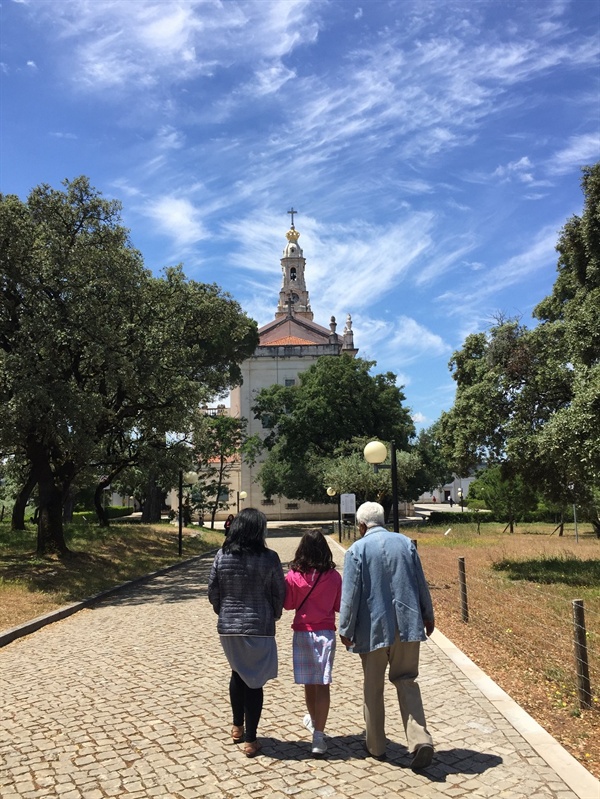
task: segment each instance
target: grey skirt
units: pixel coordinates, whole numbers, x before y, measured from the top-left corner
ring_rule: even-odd
[[[232,670],[237,672],[248,687],[255,689],[263,686],[268,680],[278,677],[278,656],[275,636],[220,635],[222,648]]]

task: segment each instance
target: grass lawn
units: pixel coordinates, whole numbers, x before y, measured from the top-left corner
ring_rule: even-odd
[[[35,557],[36,533],[34,525],[27,525],[27,531],[11,531],[8,522],[0,523],[0,630],[7,629],[68,603],[88,597],[119,584],[178,562],[178,528],[168,523],[151,525],[114,521],[107,529],[81,522],[65,526],[68,547],[76,553],[73,558],[61,559],[52,556],[43,558]],[[189,557],[220,546],[223,540],[222,532],[195,527],[184,530],[183,557]]]

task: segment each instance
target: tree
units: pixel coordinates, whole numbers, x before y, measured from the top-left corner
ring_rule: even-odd
[[[405,398],[392,373],[370,375],[376,363],[343,355],[339,357],[322,357],[305,372],[300,375],[299,384],[289,387],[275,385],[258,393],[253,411],[269,431],[264,442],[268,453],[259,473],[259,480],[267,497],[277,494],[317,502],[326,501],[325,469],[342,444],[359,437],[394,440],[398,449],[406,449],[415,430],[408,409],[401,405]]]
[[[381,469],[376,472],[371,464],[365,461],[363,451],[368,438],[357,438],[337,449],[335,457],[324,464],[323,481],[325,487],[331,486],[339,493],[354,493],[359,504],[364,501],[374,499],[382,504],[388,517],[393,504],[392,482],[390,469]],[[414,499],[419,495],[414,490],[414,478],[422,467],[422,462],[418,452],[396,451],[397,469],[397,484],[399,499]],[[384,442],[390,452],[390,442]]]
[[[62,527],[62,506],[77,475],[93,463],[98,465],[125,450],[124,439],[165,438],[168,431],[188,429],[190,417],[198,403],[226,390],[240,378],[239,363],[253,351],[257,341],[256,326],[220,288],[186,280],[180,267],[168,268],[163,277],[155,278],[144,268],[141,256],[131,245],[127,231],[120,223],[120,203],[104,200],[84,177],[65,182],[63,192],[44,185],[33,190],[25,203],[15,196],[0,196],[0,397],[4,411],[0,424],[0,452],[27,463],[39,496],[38,552],[52,549],[68,554]]]
[[[430,491],[452,480],[452,471],[443,452],[438,421],[429,427],[419,431],[414,447],[414,452],[419,458],[419,465],[415,473],[409,478],[406,493],[406,499],[417,499],[423,492]]]
[[[247,420],[243,418],[236,418],[219,413],[214,416],[199,413],[196,419],[193,435],[193,451],[199,471],[200,481],[198,487],[198,496],[204,509],[209,511],[211,518],[211,528],[214,528],[215,517],[219,508],[228,507],[229,503],[222,498],[225,492],[229,493],[229,475],[237,462],[244,445]]]
[[[485,507],[492,511],[497,518],[506,520],[511,534],[514,532],[515,523],[523,518],[524,514],[535,504],[536,495],[531,485],[519,474],[511,474],[505,465],[496,465],[481,472],[469,488],[469,504],[474,500],[483,500]]]
[[[558,276],[551,294],[538,305],[534,313],[541,323],[530,331],[517,320],[499,319],[489,332],[468,336],[462,349],[454,354],[450,364],[457,387],[454,407],[440,418],[440,431],[444,451],[456,471],[464,473],[480,464],[502,464],[506,475],[521,476],[550,502],[563,508],[575,502],[586,508],[600,536],[600,437],[598,433],[600,426],[600,164],[583,169],[584,211],[582,217],[572,217],[562,230],[558,243]]]

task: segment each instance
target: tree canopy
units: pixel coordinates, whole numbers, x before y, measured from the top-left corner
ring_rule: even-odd
[[[407,449],[415,429],[408,409],[403,406],[404,394],[396,384],[396,376],[392,373],[371,375],[370,370],[375,366],[375,362],[344,355],[338,357],[322,357],[299,377],[299,384],[289,387],[277,385],[262,390],[257,396],[253,411],[268,431],[264,441],[268,453],[259,473],[259,480],[266,496],[278,495],[317,502],[326,500],[325,470],[329,462],[340,455],[340,445],[348,444],[358,437],[394,440],[398,450]]]
[[[551,293],[533,311],[540,324],[530,330],[517,320],[499,319],[489,331],[468,336],[461,350],[453,354],[450,366],[457,384],[456,399],[452,409],[441,416],[440,429],[445,452],[456,470],[464,474],[481,464],[503,463],[504,478],[520,474],[549,500],[565,505],[576,502],[592,512],[592,520],[600,532],[600,226],[600,163],[583,169],[582,186],[585,198],[582,216],[574,216],[563,227],[558,240],[558,275]]]
[[[38,551],[49,546],[67,552],[62,532],[62,504],[77,476],[93,463],[100,474],[132,459],[132,450],[149,440],[164,442],[167,432],[189,430],[190,416],[200,403],[222,393],[240,379],[239,363],[251,354],[257,342],[256,324],[242,312],[238,304],[217,287],[187,280],[180,266],[168,268],[162,277],[151,276],[121,223],[119,202],[103,199],[85,177],[64,182],[64,191],[42,185],[33,190],[25,202],[12,195],[0,195],[0,399],[4,410],[0,423],[0,453],[22,464],[29,483],[38,487],[40,517]]]

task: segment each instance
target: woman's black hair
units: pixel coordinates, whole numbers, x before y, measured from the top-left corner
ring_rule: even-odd
[[[222,551],[234,554],[251,553],[260,553],[267,549],[265,542],[267,523],[266,516],[259,510],[252,508],[246,508],[236,515],[230,526],[227,537],[222,546]]]
[[[297,572],[306,573],[314,569],[319,572],[325,572],[335,568],[330,548],[323,534],[318,529],[310,529],[304,533],[295,554],[293,561],[289,564],[289,568]]]

